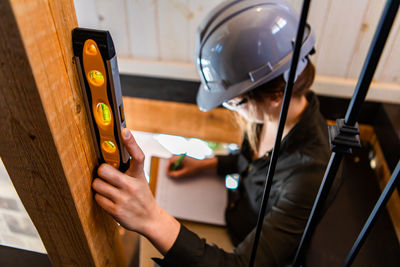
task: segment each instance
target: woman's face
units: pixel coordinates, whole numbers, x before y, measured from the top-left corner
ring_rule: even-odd
[[[255,103],[251,103],[245,96],[239,96],[223,103],[223,106],[228,109],[236,112],[245,119],[250,122],[257,123],[263,123],[267,114],[265,114],[265,113],[261,107]]]

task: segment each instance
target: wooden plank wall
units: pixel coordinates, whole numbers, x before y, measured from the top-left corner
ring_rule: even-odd
[[[198,80],[193,63],[194,37],[196,27],[210,10],[223,0],[121,0],[112,1],[102,0],[74,0],[76,7],[79,26],[96,27],[110,30],[114,38],[120,60],[120,70],[124,73],[175,78],[175,79]],[[347,96],[351,95],[355,82],[359,74],[385,2],[385,0],[316,0],[312,1],[309,19],[317,38],[316,48],[318,52],[311,58],[317,67],[317,80],[315,86],[315,91],[326,95]],[[376,83],[372,87],[372,92],[368,95],[372,99],[400,103],[400,16],[398,16],[394,25],[374,79]],[[300,11],[302,0],[289,0],[296,10]]]
[[[36,0],[8,0],[0,1],[0,108],[0,155],[20,198],[37,229],[54,266],[125,266],[117,223],[95,203],[91,186],[96,160],[94,148],[72,58],[72,30],[77,24],[73,2],[69,0],[48,1]]]

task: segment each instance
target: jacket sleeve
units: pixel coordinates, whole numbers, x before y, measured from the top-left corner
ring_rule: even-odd
[[[185,226],[181,225],[180,231],[177,238],[172,247],[167,253],[163,259],[152,258],[153,260],[161,266],[170,267],[188,266],[205,267],[212,267],[233,266],[231,267],[247,266],[247,262],[243,261],[242,257],[233,253],[228,253],[214,245],[207,244],[205,240],[200,238],[194,233],[187,229]]]
[[[266,267],[275,266],[284,266],[291,263],[299,243],[321,181],[321,171],[323,174],[324,166],[316,166],[315,163],[293,170],[293,175],[283,189],[281,196],[273,206],[271,211],[265,217],[261,234],[255,266],[262,266]],[[172,247],[163,260],[155,260],[163,266],[247,266],[250,258],[255,232],[255,228],[238,247],[234,249],[233,253],[228,253],[217,247],[206,243],[204,239],[201,239],[195,234],[182,226],[177,239]]]

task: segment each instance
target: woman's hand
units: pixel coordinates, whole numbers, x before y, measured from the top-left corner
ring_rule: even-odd
[[[172,156],[169,160],[169,162],[167,168],[167,173],[170,177],[175,178],[181,178],[183,177],[192,175],[197,173],[205,169],[212,169],[216,170],[217,164],[217,158],[214,157],[202,160],[198,160],[187,156],[185,156],[183,160],[179,166],[176,170],[171,170],[172,165],[178,160],[180,156]]]
[[[144,154],[136,142],[133,136],[129,130],[123,129],[123,141],[129,153],[132,158],[129,169],[124,173],[107,164],[103,164],[99,167],[98,172],[99,177],[94,179],[92,186],[96,192],[95,199],[99,205],[122,225],[126,228],[140,233],[147,237],[160,252],[164,254],[171,248],[177,237],[180,229],[180,224],[170,215],[166,212],[158,205],[153,197],[148,185],[143,169],[144,163]]]

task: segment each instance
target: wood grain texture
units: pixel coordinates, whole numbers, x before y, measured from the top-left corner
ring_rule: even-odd
[[[188,0],[168,0],[170,1],[159,0],[157,3],[157,8],[158,20],[157,20],[159,31],[160,59],[165,60],[176,60],[185,62],[192,61],[193,51],[189,51],[189,38],[195,38],[189,31],[189,21],[194,15],[188,7]]]
[[[221,142],[236,143],[240,144],[242,138],[239,130],[235,125],[232,114],[229,110],[217,108],[209,112],[201,112],[196,105],[172,102],[126,97],[123,99],[127,123],[127,127],[133,130],[155,133],[160,133],[184,136],[198,138],[211,141]]]
[[[159,29],[157,21],[158,20],[157,11],[156,0],[140,0],[132,1],[128,0],[126,3],[128,15],[127,17],[129,37],[131,41],[131,55],[136,58],[158,59],[160,55],[159,38]]]
[[[188,62],[194,62],[195,42],[195,34],[199,26],[203,20],[209,13],[213,9],[224,0],[204,0],[200,1],[196,0],[189,0],[188,7],[192,16],[190,16],[188,21],[189,27],[189,55]]]
[[[332,0],[326,0],[324,1],[311,1],[310,9],[308,18],[308,22],[311,26],[316,38],[316,42],[315,46],[316,52],[315,54],[311,56],[311,60],[314,64],[317,62],[321,44],[325,38],[329,38],[329,33],[325,30],[327,22],[327,17],[329,13],[332,4]]]
[[[0,92],[2,96],[0,102],[0,129],[2,136],[0,143],[0,154],[16,189],[24,205],[39,233],[54,266],[125,266],[125,260],[122,253],[119,234],[115,222],[94,202],[91,183],[95,166],[95,154],[75,72],[72,62],[72,50],[71,31],[77,25],[73,3],[69,0],[55,1],[33,1],[12,0],[0,2]]]
[[[370,46],[366,44],[370,44],[375,33],[378,22],[384,6],[386,1],[382,0],[370,0],[367,5],[366,10],[362,18],[360,30],[356,38],[355,47],[354,45],[352,56],[350,59],[345,75],[349,78],[358,78],[365,60],[368,51]]]
[[[124,0],[115,0],[111,1],[107,0],[97,0],[97,9],[100,29],[106,30],[110,31],[117,52],[119,56],[130,56],[130,40],[128,32],[127,15],[128,17],[127,6]]]
[[[400,16],[398,13],[394,22],[382,55],[375,75],[375,80],[382,80],[398,84],[400,83],[400,38]]]
[[[97,13],[97,9],[93,7],[97,7],[96,0],[74,0],[76,15],[78,22],[79,27],[89,28],[93,28],[95,29],[99,28],[99,17]]]
[[[351,58],[357,35],[360,30],[361,22],[367,2],[363,0],[352,1],[340,0],[332,1],[332,2],[326,18],[325,34],[320,43],[318,54],[318,60],[316,61],[317,69],[317,74],[345,77],[346,68]]]

